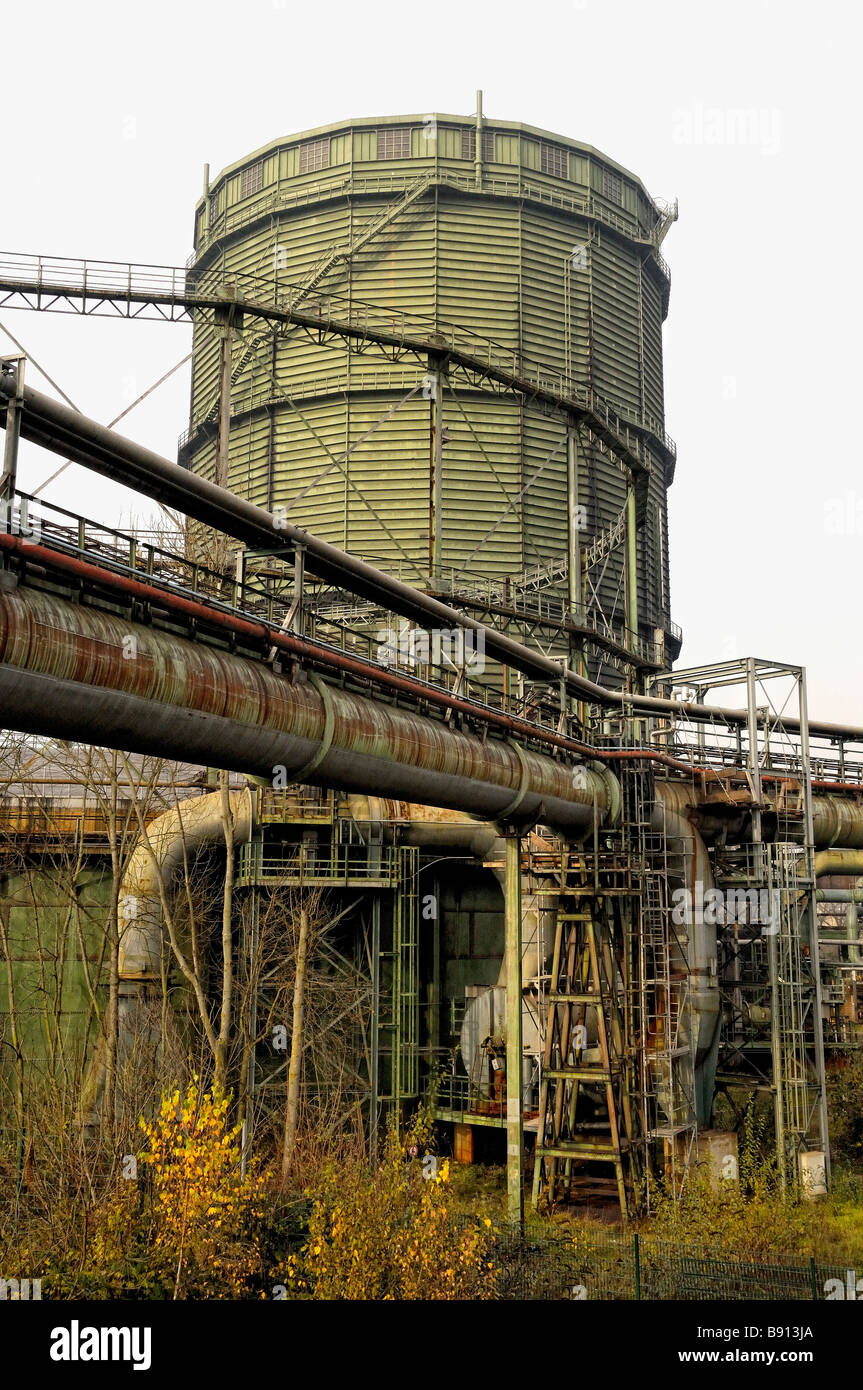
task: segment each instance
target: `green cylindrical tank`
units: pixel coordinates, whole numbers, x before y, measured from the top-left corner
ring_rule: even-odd
[[[638,509],[639,627],[644,638],[663,628],[670,657],[680,644],[669,615],[666,500],[675,454],[664,432],[661,329],[670,285],[658,243],[668,216],[633,175],[589,146],[514,122],[440,115],[352,120],[276,141],[225,169],[207,188],[196,209],[194,274],[257,275],[283,299],[360,318],[373,310],[402,311],[411,325],[475,336],[477,355],[507,361],[514,369],[589,386],[638,434],[652,470]],[[546,593],[567,596],[567,418],[563,412],[441,362],[310,332],[247,320],[233,343],[229,487],[269,509],[288,506],[290,519],[416,583],[469,588],[473,576],[518,582],[534,574]],[[212,323],[196,323],[190,430],[181,442],[181,459],[194,470],[216,477],[220,344]],[[626,478],[621,466],[582,427],[578,445],[577,483],[583,545],[614,523],[625,508]],[[623,545],[610,556],[602,590],[609,610],[625,563]],[[442,366],[442,391],[423,380]]]

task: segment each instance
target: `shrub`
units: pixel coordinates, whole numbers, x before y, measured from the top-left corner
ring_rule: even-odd
[[[135,1298],[232,1298],[256,1296],[262,1287],[264,1261],[261,1249],[268,1177],[254,1158],[242,1169],[238,1127],[230,1127],[228,1120],[229,1097],[211,1091],[201,1094],[194,1078],[186,1088],[165,1092],[155,1119],[139,1121],[145,1144],[138,1154],[137,1181],[119,1177],[86,1208],[72,1203],[68,1213],[74,1237],[63,1249],[46,1254],[41,1269],[48,1297]]]
[[[300,1252],[286,1259],[286,1284],[295,1296],[318,1299],[431,1300],[488,1299],[495,1296],[495,1273],[491,1253],[494,1238],[489,1217],[466,1222],[456,1219],[452,1209],[448,1161],[436,1159],[433,1153],[433,1125],[422,1109],[409,1130],[401,1137],[395,1124],[389,1127],[381,1163],[374,1171],[358,1161],[330,1166],[321,1189],[314,1196],[307,1239]]]
[[[652,1218],[646,1228],[649,1234],[705,1253],[757,1259],[772,1253],[808,1250],[815,1209],[782,1191],[775,1155],[765,1152],[766,1117],[750,1104],[738,1134],[738,1181],[719,1180],[701,1163],[692,1169],[678,1198],[661,1187],[653,1203]]]
[[[214,1091],[200,1095],[194,1078],[183,1095],[179,1089],[163,1096],[159,1114],[153,1122],[140,1121],[147,1145],[139,1157],[150,1173],[155,1261],[161,1255],[175,1270],[174,1297],[190,1281],[198,1293],[236,1297],[248,1292],[261,1271],[254,1226],[263,1219],[266,1178],[257,1160],[251,1160],[243,1173],[239,1140],[242,1126],[228,1127],[229,1098]]]
[[[837,1065],[828,1075],[827,1089],[831,1151],[835,1157],[859,1164],[863,1161],[863,1053],[855,1051],[837,1059]]]

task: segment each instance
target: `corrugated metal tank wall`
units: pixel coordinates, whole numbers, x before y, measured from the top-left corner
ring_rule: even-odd
[[[396,212],[351,258],[332,267],[309,297],[336,294],[468,330],[516,355],[587,383],[627,418],[663,429],[661,326],[667,303],[668,282],[648,243],[659,213],[638,180],[597,152],[550,134],[502,122],[486,122],[482,189],[474,185],[475,124],[466,117],[400,117],[335,126],[279,141],[222,172],[196,210],[196,265],[298,285],[332,248],[348,247],[425,176],[434,181],[407,209]],[[337,338],[319,344],[299,328],[275,335],[249,323],[234,356],[243,359],[249,339],[259,340],[233,383],[230,487],[273,509],[310,490],[289,512],[292,520],[357,553],[378,559],[418,583],[429,574],[429,403],[418,395],[316,485],[313,480],[357,441],[420,380],[424,367],[409,356],[393,363],[376,350],[351,351]],[[509,578],[566,553],[566,427],[561,415],[541,413],[512,394],[480,390],[454,374],[445,391],[441,537],[441,569]],[[642,631],[669,625],[665,465],[657,453],[640,535]],[[196,327],[191,422],[181,457],[194,470],[214,476],[215,432],[199,423],[216,405],[219,345],[211,327]],[[625,482],[620,469],[587,443],[581,457],[580,500],[587,506],[587,538],[612,522],[625,503]],[[623,558],[612,556],[605,589],[610,593]]]

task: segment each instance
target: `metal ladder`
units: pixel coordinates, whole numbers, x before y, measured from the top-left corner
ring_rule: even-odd
[[[652,774],[635,770],[627,779],[626,796],[631,828],[632,848],[638,866],[639,894],[633,926],[636,934],[634,949],[638,954],[637,1027],[641,1077],[641,1114],[645,1145],[663,1144],[663,1177],[676,1193],[685,1178],[696,1137],[693,1032],[686,940],[677,934],[668,898],[669,867],[667,838],[653,829],[652,818],[654,795]],[[654,1172],[645,1152],[646,1195],[649,1206]]]
[[[624,1216],[628,1215],[632,1195],[627,1170],[633,1139],[633,1121],[626,1082],[624,1023],[619,1006],[618,967],[609,926],[608,904],[597,891],[598,865],[591,865],[585,853],[568,847],[561,851],[560,888],[548,1005],[532,1195],[534,1206],[542,1199],[551,1203],[579,1198],[616,1196]],[[598,1060],[587,1058],[586,1010],[592,1007],[596,1014]],[[602,1119],[587,1119],[579,1113],[579,1100],[588,1086],[599,1097],[598,1110]],[[614,1168],[614,1179],[603,1179],[584,1172],[589,1164],[606,1164]],[[619,875],[619,865],[613,865],[611,875]]]

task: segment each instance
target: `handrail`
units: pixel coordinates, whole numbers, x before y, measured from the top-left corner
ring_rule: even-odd
[[[173,589],[201,598],[220,609],[277,622],[288,616],[293,599],[293,590],[281,598],[245,575],[239,583],[232,574],[212,569],[203,562],[163,547],[144,538],[151,533],[125,532],[89,520],[45,499],[16,490],[15,499],[24,503],[28,524],[38,529],[41,542],[99,560],[130,574],[146,574],[150,582],[170,584]],[[528,618],[538,618],[588,629],[650,664],[656,660],[653,644],[628,630],[622,622],[611,623],[579,605],[572,609],[563,599],[551,598],[540,592],[519,593],[517,583],[505,591],[503,580],[450,567],[440,581],[440,589],[456,601],[505,605]],[[347,601],[338,595],[313,615],[313,627],[334,637],[337,646],[365,647],[369,656],[376,644],[365,632],[358,632],[348,624],[367,622],[381,610],[361,599]],[[681,629],[665,614],[660,616],[664,630],[681,639]],[[409,581],[421,586],[426,580],[418,564]],[[372,562],[377,558],[364,554],[360,557]],[[225,601],[226,589],[232,596],[232,601]]]
[[[221,267],[201,274],[172,267],[0,253],[0,292],[5,285],[11,294],[36,295],[37,303],[27,307],[49,308],[78,299],[112,307],[146,303],[191,315],[194,308],[219,309],[232,302],[250,314],[287,323],[305,324],[321,330],[403,347],[423,353],[447,353],[467,370],[485,373],[522,394],[539,396],[584,415],[587,426],[607,435],[610,446],[621,450],[642,469],[651,470],[651,454],[641,436],[656,442],[673,460],[677,448],[658,420],[616,403],[614,408],[591,387],[466,328],[448,324],[429,316],[353,300],[349,295],[314,292],[298,309],[291,306],[298,287],[242,272],[234,274],[226,285]]]
[[[333,178],[288,190],[275,189],[272,193],[231,209],[223,209],[201,234],[197,247],[185,264],[189,267],[225,235],[273,212],[348,193],[363,195],[378,193],[386,195],[407,191],[413,182],[427,173],[412,166],[412,174],[366,177],[337,172]],[[646,235],[642,233],[636,218],[618,215],[592,194],[569,193],[552,185],[492,174],[484,179],[482,193],[494,197],[523,198],[561,208],[602,223],[637,244],[650,248],[660,270],[670,284],[670,270],[659,250],[655,231]],[[474,175],[461,175],[455,171],[430,167],[427,172],[431,183],[467,192],[475,192]]]

